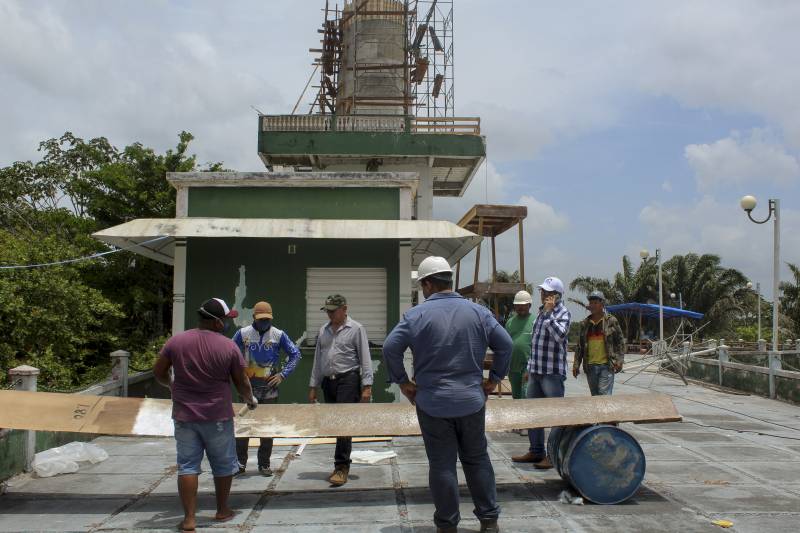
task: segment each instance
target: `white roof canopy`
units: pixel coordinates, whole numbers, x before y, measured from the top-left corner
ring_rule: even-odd
[[[413,266],[418,265],[421,260],[430,255],[443,256],[452,264],[458,261],[482,241],[481,237],[451,222],[431,220],[363,220],[220,218],[187,217],[185,218],[138,219],[94,233],[92,237],[107,243],[168,264],[173,263],[175,239],[196,238],[278,238],[301,239],[385,239],[411,242]]]

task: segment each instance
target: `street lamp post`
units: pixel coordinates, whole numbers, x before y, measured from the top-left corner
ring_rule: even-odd
[[[677,295],[679,302],[679,309],[683,310],[682,309],[682,294],[680,291]],[[670,298],[674,300],[676,298],[676,294],[675,293],[671,293],[670,296]]]
[[[657,248],[655,257],[658,265],[658,288],[659,310],[659,340],[662,344],[664,339],[663,328],[663,311],[662,276],[662,269],[660,249]],[[643,259],[647,259],[650,253],[646,250],[642,250],[639,255]]]
[[[741,199],[740,204],[743,210],[745,210],[750,220],[758,224],[762,224],[767,222],[774,216],[773,268],[773,324],[772,341],[773,351],[777,352],[779,348],[778,328],[779,320],[779,300],[778,296],[780,257],[780,203],[779,199],[769,199],[769,211],[767,216],[763,221],[755,220],[752,216],[752,211],[757,206],[757,201],[755,197],[748,195]],[[759,315],[760,313],[760,295],[759,297]]]
[[[760,295],[760,282],[756,282],[757,306],[757,342],[760,342],[761,338],[761,311],[760,300],[761,296]],[[752,283],[748,281],[747,288],[752,290]]]

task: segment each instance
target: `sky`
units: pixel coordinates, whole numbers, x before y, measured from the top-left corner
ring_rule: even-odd
[[[456,221],[474,203],[526,204],[525,269],[528,282],[558,275],[566,284],[579,275],[610,277],[620,269],[623,254],[638,264],[640,251],[660,249],[664,258],[692,252],[719,254],[724,266],[739,269],[772,298],[773,224],[752,224],[739,206],[739,198],[750,193],[759,199],[753,217],[765,219],[769,197],[781,199],[781,260],[800,264],[800,74],[796,64],[800,41],[800,3],[792,0],[702,0],[574,2],[454,0],[455,115],[480,117],[489,157],[462,198],[434,200],[434,218]],[[120,148],[135,141],[162,151],[175,146],[180,130],[196,136],[191,148],[201,163],[223,161],[226,167],[241,171],[265,170],[256,153],[257,110],[267,114],[290,113],[312,71],[310,48],[317,48],[324,0],[138,0],[0,0],[0,166],[37,157],[38,142],[70,131],[84,139],[103,135]],[[498,238],[498,268],[517,269],[516,233],[510,232]],[[788,279],[788,269],[782,264],[781,278]]]

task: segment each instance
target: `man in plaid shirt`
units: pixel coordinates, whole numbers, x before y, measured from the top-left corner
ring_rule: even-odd
[[[571,320],[571,315],[562,301],[564,286],[561,280],[555,277],[547,277],[539,286],[542,305],[533,327],[531,353],[527,368],[528,379],[527,398],[563,397],[566,372],[567,339]],[[511,457],[513,461],[534,463],[534,467],[542,469],[552,468],[552,464],[545,452],[544,429],[528,429],[530,445],[529,450],[525,455]]]

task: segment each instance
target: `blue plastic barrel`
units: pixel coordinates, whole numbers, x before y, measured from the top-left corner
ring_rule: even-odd
[[[646,463],[643,450],[633,436],[615,426],[603,425],[593,426],[573,426],[552,428],[547,443],[547,452],[559,475],[587,500],[600,504],[614,504],[623,502],[635,494],[644,478]]]

